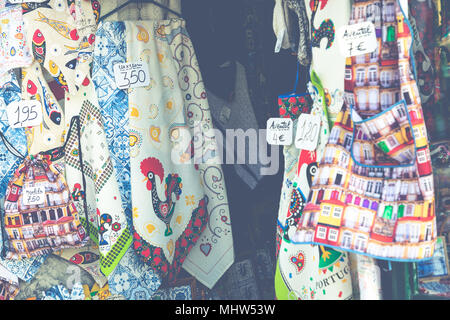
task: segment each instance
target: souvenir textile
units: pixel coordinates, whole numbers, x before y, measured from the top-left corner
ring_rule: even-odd
[[[88,72],[89,74],[93,46],[95,38],[93,31],[96,27],[96,20],[95,15],[98,11],[97,0],[92,0],[92,6],[87,6],[85,1],[75,1],[81,5],[77,10],[73,8],[69,10],[68,2],[51,0],[43,3],[24,3],[22,7],[25,24],[25,33],[35,61],[30,67],[22,69],[22,98],[41,101],[43,111],[43,123],[39,126],[32,127],[26,129],[28,144],[28,151],[33,154],[61,147],[63,143],[65,124],[71,122],[65,120],[65,106],[58,103],[46,80],[45,74],[54,79],[59,86],[70,95],[74,95],[80,87],[86,85]],[[82,24],[83,28],[77,29]]]
[[[42,296],[40,300],[85,300],[85,296],[84,292],[83,287],[80,283],[76,283],[70,291],[62,285],[58,285],[50,288],[42,293]]]
[[[161,278],[152,268],[140,260],[136,252],[130,248],[125,254],[116,268],[109,276],[108,282],[110,291],[112,295],[118,295],[122,296],[128,300],[150,300],[161,285]]]
[[[277,300],[329,300],[352,299],[352,285],[348,254],[324,246],[304,245],[295,244],[295,234],[312,182],[317,171],[317,161],[321,158],[329,132],[323,88],[317,75],[313,72],[311,75],[310,94],[307,101],[304,96],[295,96],[279,97],[281,117],[293,115],[294,125],[294,133],[297,130],[299,113],[308,114],[320,117],[320,123],[317,146],[313,151],[298,149],[294,142],[289,146],[285,147],[285,177],[278,218],[280,246],[275,275],[275,288]],[[290,104],[288,108],[283,99],[288,99]],[[309,102],[312,98],[314,103]]]
[[[19,280],[17,276],[12,273],[4,267],[0,265],[0,300],[14,300],[15,296],[18,294],[19,290]]]
[[[173,280],[182,266],[206,286],[212,286],[233,262],[233,251],[231,229],[223,174],[217,161],[215,140],[207,137],[212,127],[206,96],[192,45],[186,32],[183,20],[173,19],[160,21],[114,23],[105,21],[102,28],[114,30],[117,34],[124,31],[127,47],[127,61],[142,61],[149,64],[149,70],[161,70],[151,73],[150,86],[132,89],[128,91],[130,142],[130,160],[134,234],[134,250],[161,275]],[[197,121],[201,124],[205,135],[201,150],[194,153],[191,147],[192,138],[186,139],[194,130]],[[106,56],[109,50],[105,46],[101,51]],[[193,155],[199,163],[194,165]],[[142,101],[150,101],[142,106]]]
[[[81,248],[70,248],[62,250],[59,252],[55,252],[54,254],[59,256],[75,265],[80,267],[90,274],[97,284],[103,287],[107,283],[108,279],[101,273],[100,268],[99,259],[100,261],[100,254],[99,249],[97,245],[90,240],[87,245],[86,245]]]
[[[122,257],[131,245],[132,239],[131,231],[127,224],[116,175],[111,159],[100,109],[93,82],[88,76],[86,83],[80,87],[75,95],[67,96],[65,101],[66,111],[66,120],[71,119],[70,123],[66,124],[67,128],[72,125],[76,128],[66,134],[64,153],[65,169],[68,183],[76,205],[79,212],[83,212],[82,222],[89,231],[90,238],[99,246],[100,258],[100,271],[107,277],[115,268]]]
[[[46,260],[47,256],[39,256],[30,258],[26,258],[19,260],[7,259],[3,257],[3,253],[6,253],[8,242],[6,233],[2,223],[2,232],[0,232],[0,251],[2,252],[2,256],[0,258],[0,269],[6,269],[6,273],[14,274],[14,278],[17,278],[25,282],[29,282],[35,275],[38,271],[40,267]],[[4,221],[4,197],[0,197],[0,209],[1,215],[0,217],[1,221]]]
[[[24,33],[24,24],[22,14],[22,10],[20,6],[7,7],[3,8],[0,7],[0,76],[3,76],[6,72],[15,68],[28,67],[32,62],[32,57],[29,44],[25,38]]]
[[[62,285],[69,290],[71,290],[77,282],[92,287],[95,283],[90,274],[78,266],[54,254],[49,254],[44,262],[40,267],[37,273],[35,273],[34,278],[27,282],[21,282],[19,294],[16,296],[16,300],[22,300],[31,299],[35,300],[41,298],[43,292],[54,286]]]
[[[154,268],[161,274],[169,276],[169,281],[174,281],[182,265],[189,272],[207,286],[212,286],[233,262],[233,253],[230,221],[223,175],[216,157],[216,146],[214,138],[208,137],[212,124],[205,92],[197,64],[193,47],[186,32],[184,20],[172,19],[165,21],[152,21],[147,24],[138,23],[127,25],[128,61],[137,61],[141,58],[145,62],[149,63],[149,70],[163,69],[159,77],[155,74],[150,88],[138,88],[129,92],[130,118],[130,126],[135,132],[137,143],[131,147],[131,183],[135,237],[134,247],[146,261],[150,250]],[[197,150],[192,149],[191,133],[194,133],[194,126],[201,126],[202,146]],[[137,103],[144,100],[155,101],[145,109]],[[159,185],[165,189],[165,195],[158,192]],[[147,43],[147,32],[151,37]]]
[[[8,237],[8,245],[6,258],[13,259],[29,258],[50,253],[68,247],[78,247],[84,245],[83,241],[86,237],[85,229],[80,223],[77,210],[74,204],[63,174],[62,168],[54,164],[42,155],[27,156],[16,171],[7,188],[5,199],[5,206],[4,227]]]
[[[378,258],[404,261],[428,258],[433,255],[436,232],[434,205],[433,179],[426,131],[418,92],[410,62],[411,30],[399,4],[393,0],[382,1],[356,1],[353,5],[351,24],[374,19],[377,32],[378,49],[372,53],[347,59],[346,72],[350,75],[345,82],[345,103],[332,130],[306,205],[300,220],[296,237],[299,243],[316,243],[372,256]],[[375,5],[382,10],[369,11],[369,16],[356,14],[362,8]]]
[[[304,66],[310,66],[312,58],[310,32],[309,21],[306,10],[306,6],[304,0],[285,0],[287,7],[291,10],[297,15],[298,21],[299,39],[298,48],[297,59],[300,64]]]
[[[236,76],[235,87],[233,93],[233,99],[226,100],[219,97],[207,89],[208,102],[210,107],[211,114],[213,118],[215,127],[219,129],[223,135],[224,141],[228,131],[233,129],[237,136],[240,132],[250,133],[253,129],[256,133],[259,127],[248,93],[245,69],[240,63],[236,61]],[[236,173],[252,190],[255,189],[262,177],[261,172],[261,164],[256,161],[246,163],[245,159],[237,158],[233,166]],[[225,140],[228,144],[226,148],[216,136],[219,149],[223,147],[222,162],[227,163],[230,156],[226,151],[233,150],[240,147],[234,145],[234,139],[231,144],[230,138]],[[244,156],[248,155],[251,160],[250,151],[254,152],[248,144],[246,144]],[[235,155],[233,152],[233,159]]]
[[[351,0],[334,1],[312,0],[306,0],[306,9],[310,23],[312,55],[311,67],[320,79],[325,95],[325,99],[330,126],[332,126],[343,104],[344,86],[345,57],[341,55],[337,38],[336,33],[342,26],[347,25],[351,11]]]
[[[125,63],[127,59],[127,47],[123,44],[125,40],[125,32],[117,32],[112,28],[108,28],[109,24],[101,24],[96,34],[96,46],[94,52],[92,78],[95,87],[99,105],[104,123],[104,127],[112,164],[114,168],[127,223],[131,231],[133,226],[131,197],[130,170],[130,144],[128,98],[126,91],[118,89],[115,83],[113,67],[115,63]],[[139,296],[151,297],[161,282],[158,275],[153,270],[137,257],[137,253],[130,247],[119,263],[118,267],[110,276],[110,289],[113,295],[120,295],[132,300],[134,293],[139,292]],[[123,281],[130,284],[122,284]],[[120,24],[122,30],[124,25]]]
[[[23,155],[27,155],[27,144],[25,132],[23,128],[12,128],[8,122],[7,107],[12,102],[20,101],[20,92],[21,92],[17,78],[14,72],[10,71],[0,76],[0,130],[7,141],[14,141],[14,147]],[[5,143],[1,142],[0,145],[0,194],[3,198],[8,184],[14,172],[21,162],[20,158],[9,152]]]

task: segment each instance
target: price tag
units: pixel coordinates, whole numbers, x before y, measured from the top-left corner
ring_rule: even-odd
[[[267,122],[267,127],[266,138],[268,143],[272,145],[282,145],[284,146],[292,144],[293,136],[293,123],[292,119],[286,118],[270,118]]]
[[[148,68],[148,64],[140,62],[138,63],[121,63],[115,64],[113,68],[114,72],[115,80],[116,84],[119,89],[124,89],[140,87],[147,86],[150,84],[150,78]]]
[[[371,22],[365,22],[356,24],[344,26],[339,29],[337,33],[340,45],[341,54],[346,57],[356,56],[373,52],[377,49],[378,44],[376,36],[375,25]]]
[[[35,205],[40,205],[45,203],[45,188],[44,186],[40,186],[38,187],[31,187],[25,188],[24,187],[22,196],[23,202],[23,204],[28,206]]]
[[[37,126],[41,124],[43,120],[42,110],[42,106],[40,102],[36,100],[23,100],[10,103],[7,107],[7,114],[9,123],[12,128],[16,128],[29,127]]]
[[[299,149],[310,151],[314,151],[317,147],[319,136],[321,124],[321,120],[320,116],[316,115],[306,114],[301,114],[298,120],[296,136],[295,141],[295,146]]]

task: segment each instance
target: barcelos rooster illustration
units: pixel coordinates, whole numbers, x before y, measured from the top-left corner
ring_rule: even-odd
[[[327,38],[327,44],[326,49],[330,48],[333,44],[335,39],[335,29],[333,21],[330,19],[326,19],[321,23],[319,28],[317,30],[314,25],[314,21],[316,14],[319,9],[319,3],[322,11],[327,4],[328,0],[310,0],[310,7],[312,12],[311,17],[311,46],[320,48],[320,43],[323,38]]]
[[[177,174],[170,174],[165,178],[165,186],[164,184],[166,200],[162,201],[159,197],[156,187],[156,176],[160,177],[160,182],[163,183],[164,169],[160,161],[155,158],[151,157],[142,161],[140,167],[142,172],[146,178],[147,182],[146,188],[151,191],[152,197],[152,203],[154,211],[157,217],[166,225],[165,236],[169,236],[173,233],[170,224],[175,208],[177,199],[178,201],[183,190],[182,189],[181,177]],[[176,200],[171,196],[175,195]]]
[[[73,192],[72,193],[72,197],[75,201],[84,200],[85,198],[85,193],[82,189],[81,185],[78,183],[77,182],[74,186]]]
[[[105,246],[109,245],[109,234],[107,233],[112,225],[112,216],[106,213],[107,214],[102,214],[100,217],[100,222],[99,229],[98,234],[99,232],[99,245],[101,246]]]

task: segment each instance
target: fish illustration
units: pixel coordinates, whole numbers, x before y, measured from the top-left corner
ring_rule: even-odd
[[[96,254],[92,252],[86,251],[82,252],[81,252],[74,255],[70,258],[70,262],[79,265],[89,264],[99,260],[99,255]]]
[[[37,12],[39,17],[36,21],[46,23],[56,31],[62,36],[70,40],[75,40],[75,41],[79,39],[79,36],[76,28],[72,28],[69,24],[65,22],[47,18],[41,12]]]
[[[42,33],[38,28],[33,35],[32,44],[32,51],[35,58],[42,66],[44,62],[46,54],[46,43],[45,38]]]
[[[49,63],[49,71],[50,73],[58,84],[64,89],[67,91],[68,91],[68,85],[63,74],[60,69],[56,64],[54,61],[50,60]]]
[[[45,110],[47,114],[51,121],[57,125],[60,125],[61,123],[62,118],[62,114],[58,107],[56,103],[51,102],[52,99],[50,95],[44,86],[40,82],[43,91],[44,99],[43,99]]]

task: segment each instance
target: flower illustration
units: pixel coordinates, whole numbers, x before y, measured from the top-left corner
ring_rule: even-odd
[[[191,196],[185,196],[186,201],[186,205],[195,205],[195,196],[193,195],[189,195]]]
[[[130,289],[130,281],[129,276],[128,274],[124,272],[125,273],[121,273],[115,276],[113,281],[115,284],[115,285],[117,292],[124,292]]]

